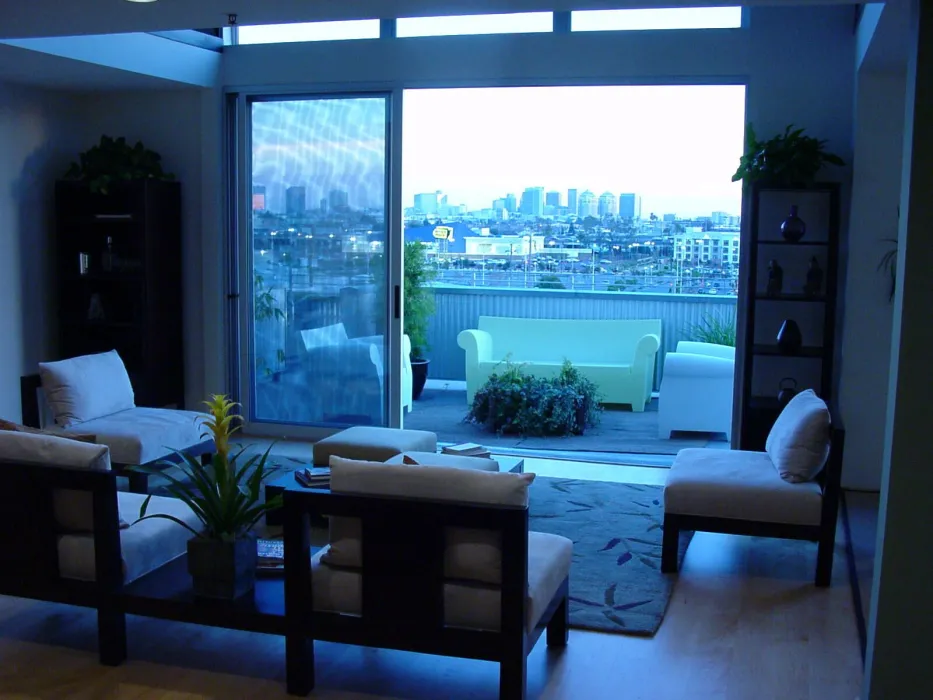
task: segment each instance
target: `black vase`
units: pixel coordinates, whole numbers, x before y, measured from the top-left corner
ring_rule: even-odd
[[[798,206],[793,204],[789,215],[781,224],[781,233],[785,240],[796,243],[800,241],[804,236],[806,232],[806,224],[798,215]]]
[[[798,325],[793,319],[785,319],[777,335],[777,344],[780,351],[784,354],[792,355],[797,353],[800,349],[802,345],[802,334]]]
[[[425,386],[428,374],[428,367],[430,360],[412,360],[412,396],[413,400],[419,400]]]
[[[198,597],[233,600],[254,589],[256,575],[257,553],[256,537],[253,532],[232,542],[194,537],[187,542],[187,561],[188,571],[191,576],[194,595]]]

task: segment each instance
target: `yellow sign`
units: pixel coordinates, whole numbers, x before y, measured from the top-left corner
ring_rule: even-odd
[[[441,240],[446,240],[452,242],[454,241],[454,232],[452,227],[446,226],[437,226],[433,231],[433,238]]]

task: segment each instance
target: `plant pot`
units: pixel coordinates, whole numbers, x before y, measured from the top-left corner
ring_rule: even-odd
[[[431,360],[411,360],[412,372],[412,396],[413,400],[417,400],[421,397],[428,375],[428,366]]]
[[[255,584],[257,557],[256,535],[252,533],[233,542],[198,538],[191,538],[187,544],[187,561],[188,571],[191,576],[195,596],[207,598],[233,600],[253,590]]]

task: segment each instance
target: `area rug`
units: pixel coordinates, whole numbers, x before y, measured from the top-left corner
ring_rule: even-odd
[[[572,540],[574,549],[570,577],[570,627],[633,635],[652,636],[659,629],[672,594],[675,576],[660,573],[663,512],[662,488],[657,486],[537,477],[530,489],[530,526],[533,530],[561,535]],[[681,537],[679,560],[683,558],[690,537],[685,533]]]
[[[663,513],[662,487],[655,486],[543,477],[537,476],[530,488],[530,529],[561,535],[573,541],[573,558],[570,577],[570,627],[631,635],[652,636],[659,629],[669,602],[676,576],[660,572]],[[294,467],[304,463],[291,457],[273,456],[272,462],[279,467]],[[164,479],[153,477],[150,488],[153,493],[166,496]],[[691,535],[682,533],[678,560],[683,557]],[[184,476],[176,469],[171,471],[175,477]]]

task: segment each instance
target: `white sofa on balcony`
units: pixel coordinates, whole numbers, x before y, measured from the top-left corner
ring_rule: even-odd
[[[456,341],[465,350],[467,401],[471,405],[476,393],[493,373],[502,372],[506,360],[522,366],[522,372],[539,377],[555,377],[560,373],[564,359],[570,360],[582,375],[597,385],[603,404],[629,404],[634,412],[642,412],[651,398],[657,352],[660,346],[661,324],[660,319],[540,319],[479,316],[478,328],[460,331]]]
[[[668,440],[673,430],[718,433],[725,433],[727,440],[731,440],[734,384],[735,347],[690,341],[680,341],[675,352],[666,354],[660,388],[658,425],[660,438]]]

